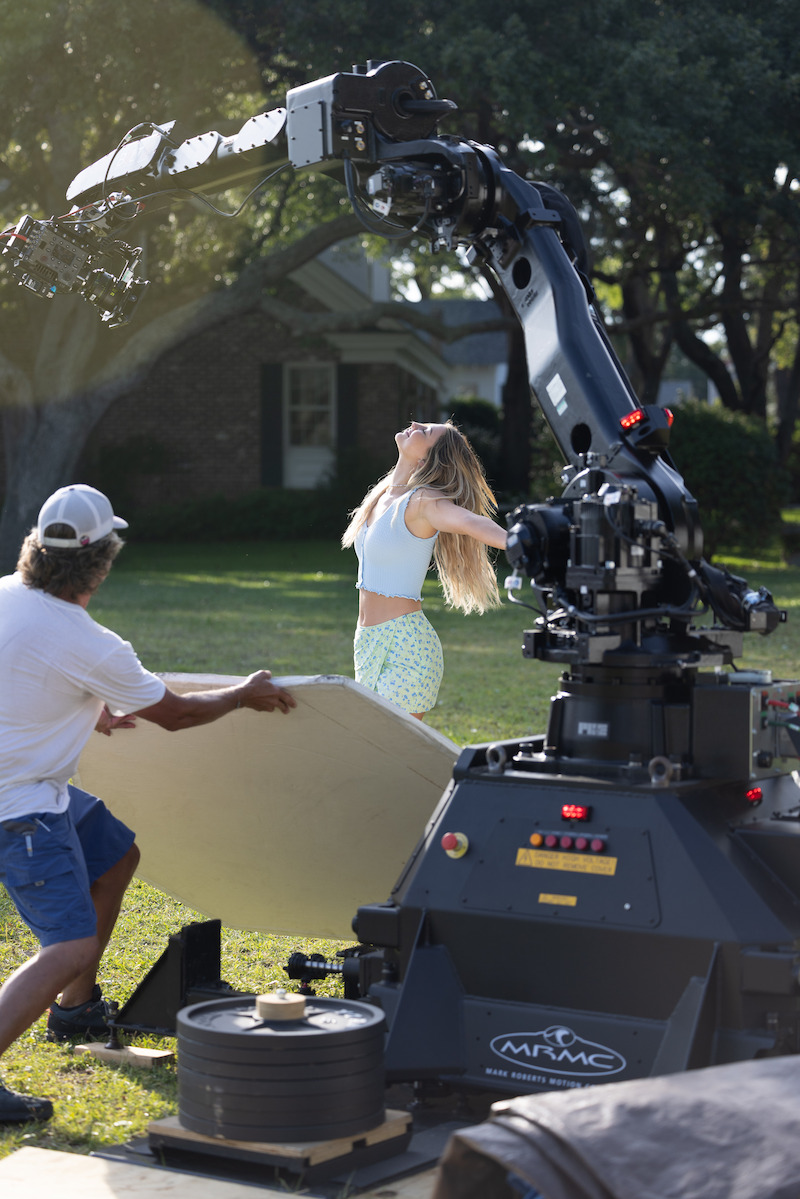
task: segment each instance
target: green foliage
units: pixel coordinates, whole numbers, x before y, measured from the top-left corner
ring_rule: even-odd
[[[800,504],[800,427],[796,427],[793,436],[787,464],[790,483],[790,503],[795,504]]]
[[[481,462],[488,480],[496,492],[503,492],[501,444],[501,433],[502,411],[490,401],[474,395],[455,396],[444,405],[443,412],[445,419],[452,419],[470,442]]]
[[[778,463],[774,443],[762,422],[716,405],[691,400],[684,403],[677,409],[670,442],[670,451],[690,490],[698,502],[707,556],[722,547],[753,552],[766,547],[780,536],[781,510],[788,498],[788,479]]]
[[[77,477],[113,497],[118,510],[135,511],[135,486],[140,477],[161,473],[169,469],[172,462],[172,452],[165,444],[154,437],[146,435],[135,435],[117,445],[98,448],[83,455],[77,471]]]
[[[541,502],[553,496],[560,495],[563,488],[561,473],[565,464],[564,459],[555,441],[551,430],[538,403],[532,407],[531,422],[531,439],[532,443],[530,493],[527,498],[535,502]]]
[[[489,433],[499,434],[502,415],[500,410],[494,403],[482,397],[470,394],[455,396],[444,404],[444,414],[446,418],[451,419],[462,429],[481,429]]]
[[[194,542],[229,538],[283,541],[335,535],[336,527],[341,532],[344,523],[341,512],[334,514],[326,504],[322,491],[290,490],[265,488],[233,498],[215,494],[176,505],[155,506],[142,511],[135,517],[135,541]]]
[[[358,505],[368,489],[386,470],[386,466],[364,451],[354,449],[339,452],[335,472],[313,491],[264,488],[232,498],[216,494],[174,505],[155,506],[138,510],[130,504],[126,510],[134,515],[134,536],[136,541],[193,542],[230,538],[275,541],[305,540],[311,538],[339,538],[344,530],[349,512]],[[123,462],[139,470],[144,460],[137,441]],[[119,485],[115,484],[114,495],[119,496]]]

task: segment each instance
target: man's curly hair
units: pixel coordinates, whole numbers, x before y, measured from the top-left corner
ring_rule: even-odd
[[[55,548],[42,545],[38,539],[37,531],[34,527],[24,539],[17,565],[17,569],[28,587],[42,590],[61,599],[74,602],[82,595],[94,593],[106,577],[124,543],[115,531],[87,546],[75,548]],[[56,524],[47,527],[47,536],[67,538],[75,535],[70,525]]]

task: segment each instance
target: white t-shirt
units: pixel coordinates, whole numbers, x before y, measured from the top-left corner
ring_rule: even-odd
[[[59,599],[39,589],[28,588],[18,574],[0,578],[0,820],[14,819],[32,812],[63,811],[68,802],[67,783],[75,771],[81,753],[105,705],[116,715],[131,713],[161,701],[167,688],[162,680],[143,668],[131,645],[93,620],[82,606]]]

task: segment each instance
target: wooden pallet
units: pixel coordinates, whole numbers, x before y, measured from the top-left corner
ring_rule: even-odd
[[[207,1136],[182,1127],[177,1116],[168,1117],[151,1123],[148,1127],[148,1139],[151,1150],[175,1149],[196,1154],[205,1154],[290,1170],[295,1173],[319,1173],[319,1167],[345,1168],[350,1164],[356,1165],[361,1160],[378,1160],[401,1153],[410,1139],[412,1118],[408,1112],[386,1111],[384,1122],[373,1129],[346,1137],[320,1141],[296,1142],[267,1142],[231,1140]]]

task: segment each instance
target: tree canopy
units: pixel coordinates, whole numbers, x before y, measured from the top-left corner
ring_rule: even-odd
[[[101,325],[97,312],[76,296],[44,301],[13,285],[6,272],[0,272],[0,415],[5,455],[5,501],[0,527],[0,556],[6,566],[14,562],[22,531],[29,526],[44,495],[70,477],[89,431],[112,401],[129,391],[169,346],[212,323],[259,305],[262,294],[295,267],[358,228],[341,195],[327,178],[296,180],[287,173],[235,221],[185,203],[138,221],[133,232],[143,245],[150,288],[133,324],[111,331]],[[32,0],[23,10],[8,0],[0,0],[0,71],[1,129],[0,211],[5,229],[26,211],[37,218],[64,213],[66,187],[80,169],[114,148],[114,144],[139,122],[178,119],[192,132],[238,128],[252,114],[284,102],[285,85],[259,67],[242,38],[215,14],[192,0],[175,0],[167,7],[98,0]],[[240,195],[220,198],[219,208],[235,207]]]
[[[560,186],[581,211],[594,249],[595,277],[611,330],[629,338],[634,386],[644,401],[652,401],[673,344],[706,373],[729,408],[765,417],[770,365],[783,367],[782,419],[794,424],[800,375],[797,359],[797,308],[800,220],[800,60],[793,0],[777,0],[760,7],[738,0],[567,0],[555,9],[543,0],[510,0],[500,7],[488,0],[409,0],[399,9],[369,0],[357,7],[338,0],[301,0],[263,5],[252,0],[209,0],[235,22],[264,65],[304,44],[306,74],[326,74],[371,59],[408,58],[430,74],[440,94],[456,99],[460,112],[447,120],[447,131],[497,146],[515,171]]]
[[[775,0],[759,8],[736,0],[563,0],[556,10],[544,0],[508,0],[501,8],[487,0],[409,0],[401,7],[363,0],[174,0],[167,6],[136,6],[129,0],[32,0],[24,7],[0,0],[3,40],[0,46],[0,218],[5,228],[27,210],[37,217],[61,213],[69,180],[142,120],[180,119],[192,130],[221,129],[283,101],[287,88],[371,60],[406,58],[420,66],[459,108],[442,130],[498,147],[513,170],[560,187],[580,211],[593,251],[594,279],[610,330],[628,339],[633,382],[643,401],[653,400],[669,353],[676,346],[709,376],[727,407],[763,418],[777,396],[780,445],[789,446],[800,394],[797,311],[800,282],[800,123],[797,119],[800,64],[794,0]],[[67,477],[93,424],[113,400],[128,391],[168,346],[224,316],[256,306],[293,265],[357,229],[342,191],[323,176],[300,180],[287,174],[234,222],[186,204],[137,223],[153,285],[133,325],[108,333],[86,303],[68,298],[47,305],[0,278],[0,414],[6,458],[6,501],[0,526],[0,554],[7,563],[42,494]],[[406,259],[418,262],[425,246],[412,245]]]

